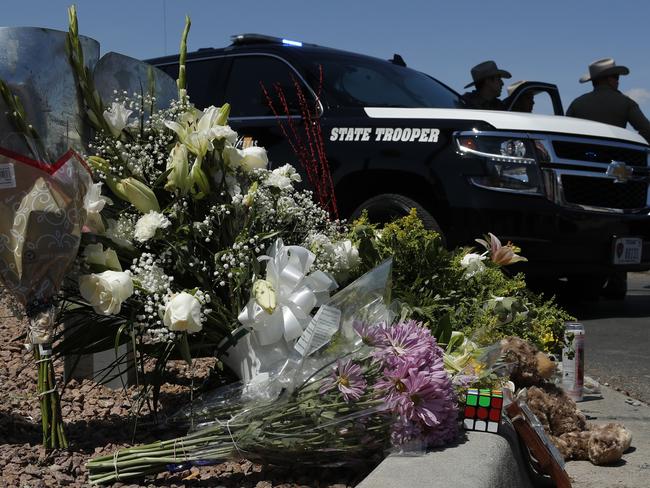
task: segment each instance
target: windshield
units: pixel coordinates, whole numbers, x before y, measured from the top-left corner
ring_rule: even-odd
[[[352,56],[346,57],[338,55],[334,56],[321,55],[313,66],[312,76],[318,79],[319,65],[323,70],[323,90],[328,104],[339,107],[353,107],[458,108],[463,106],[457,94],[433,78],[415,70],[370,58]]]

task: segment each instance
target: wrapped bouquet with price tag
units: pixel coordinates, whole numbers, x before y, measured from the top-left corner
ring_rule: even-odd
[[[390,281],[391,261],[386,261],[334,295],[321,306],[284,358],[247,381],[218,391],[177,415],[174,420],[193,425],[195,429],[185,437],[121,450],[112,455],[94,459],[87,465],[92,483],[108,483],[166,470],[174,471],[217,462],[244,453],[248,459],[275,465],[332,466],[356,466],[381,459],[392,447],[422,453],[426,447],[443,445],[456,437],[459,425],[457,403],[451,380],[443,365],[443,352],[427,328],[415,321],[394,320],[387,302]]]

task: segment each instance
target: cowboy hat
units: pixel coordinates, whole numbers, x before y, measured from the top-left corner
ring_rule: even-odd
[[[605,58],[592,62],[589,66],[589,73],[582,76],[579,80],[580,83],[584,83],[599,78],[615,75],[629,75],[629,69],[624,66],[617,66],[613,58]]]
[[[523,84],[527,83],[529,82],[525,80],[521,80],[510,84],[507,88],[507,96],[511,96],[517,88]],[[531,92],[534,95],[542,92],[543,90],[536,89],[532,89]]]
[[[464,88],[468,88],[474,85],[478,82],[484,79],[494,76],[498,76],[502,78],[511,78],[511,74],[507,71],[498,68],[495,62],[491,60],[480,63],[471,69],[471,74],[473,81],[465,86]]]

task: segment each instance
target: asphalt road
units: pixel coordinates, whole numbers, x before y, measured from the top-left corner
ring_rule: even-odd
[[[628,293],[625,300],[617,301],[602,299],[596,302],[572,303],[564,303],[565,308],[585,324],[585,374],[622,392],[633,398],[650,403],[650,273],[628,273]]]

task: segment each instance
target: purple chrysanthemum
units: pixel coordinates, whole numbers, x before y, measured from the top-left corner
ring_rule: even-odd
[[[398,419],[393,423],[391,431],[391,440],[394,445],[404,445],[416,438],[422,437],[423,433],[420,425],[412,422],[405,421]]]
[[[385,400],[386,408],[390,410],[395,410],[397,403],[397,398],[403,394],[406,390],[406,386],[403,382],[409,373],[409,363],[403,362],[391,368],[386,368],[383,372],[383,378],[378,381],[374,386],[374,388],[383,394]]]
[[[366,323],[358,321],[354,321],[353,324],[353,328],[361,338],[366,345],[374,347],[385,347],[387,344],[384,331],[382,327],[378,325],[370,325]]]
[[[458,412],[456,408],[450,408],[443,412],[444,416],[440,415],[441,420],[439,424],[431,428],[427,429],[425,436],[425,441],[428,447],[436,447],[444,445],[455,440],[458,436],[459,429],[458,416]]]
[[[397,410],[400,416],[407,420],[416,420],[430,427],[438,424],[440,421],[437,414],[444,409],[449,399],[446,393],[445,388],[449,382],[445,377],[441,378],[434,374],[424,371],[410,370],[408,376],[401,381],[406,390],[396,399],[397,405]]]
[[[437,346],[435,339],[427,328],[423,327],[422,324],[413,320],[409,320],[392,325],[384,325],[380,327],[384,335],[384,345],[379,346],[376,356],[391,366],[395,366],[400,363],[406,362],[412,367],[418,367],[433,363],[439,358],[442,359],[442,353]]]
[[[391,435],[393,442],[400,445],[410,442],[420,440],[429,446],[441,445],[455,438],[458,430],[458,416],[456,399],[451,380],[444,368],[443,353],[430,331],[420,323],[413,321],[405,321],[391,326],[383,324],[379,327],[385,336],[386,345],[378,348],[374,355],[383,363],[382,378],[374,384],[374,389],[383,397],[385,409],[396,416]]]
[[[363,377],[361,367],[349,360],[343,361],[338,360],[336,367],[330,376],[324,380],[324,383],[319,390],[319,394],[323,394],[334,389],[338,388],[346,402],[355,401],[359,399],[363,394],[367,385],[366,381]]]

